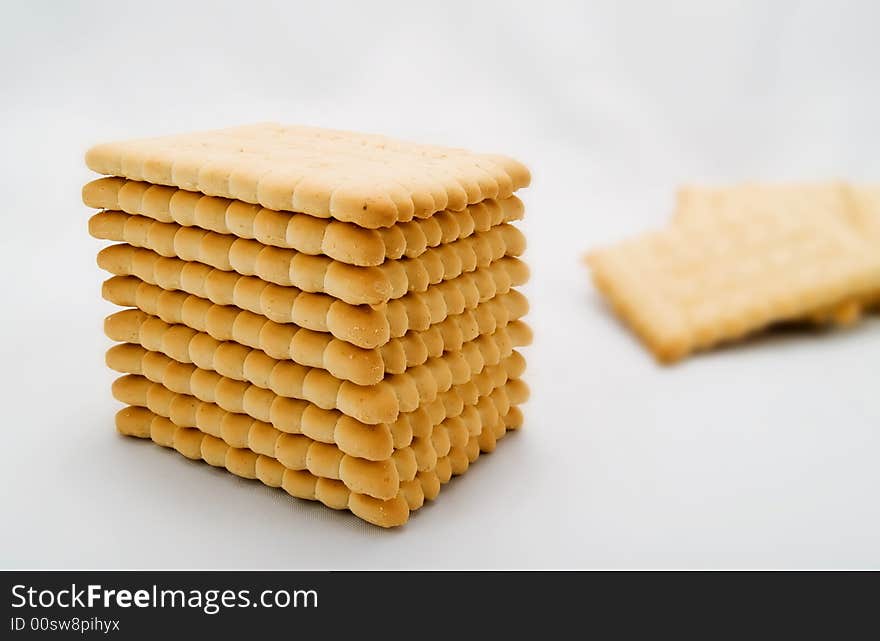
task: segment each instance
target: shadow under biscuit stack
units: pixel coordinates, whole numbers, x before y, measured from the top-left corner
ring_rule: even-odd
[[[529,184],[529,170],[510,158],[402,142],[383,137],[302,127],[264,124],[216,131],[99,145],[85,155],[89,168],[105,176],[84,186],[83,202],[100,211],[89,220],[91,235],[114,243],[98,253],[98,265],[112,275],[103,285],[103,298],[126,309],[107,317],[104,332],[117,343],[106,353],[108,366],[122,375],[113,383],[113,396],[127,406],[116,414],[116,428],[123,434],[149,439],[189,457],[337,509],[347,509],[370,523],[386,527],[402,525],[453,476],[463,474],[481,453],[491,452],[506,431],[520,427],[528,389],[521,379],[526,363],[518,350],[532,340],[523,320],[529,304],[516,288],[527,281],[524,237],[512,223],[523,217],[523,204],[513,193]]]

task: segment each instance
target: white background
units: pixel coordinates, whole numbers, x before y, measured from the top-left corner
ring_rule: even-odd
[[[652,567],[880,567],[880,400],[880,322],[876,319],[845,332],[777,334],[692,359],[674,368],[659,368],[604,309],[579,261],[584,250],[665,222],[676,186],[688,182],[844,178],[880,181],[878,150],[880,7],[876,2],[596,2],[563,4],[544,2],[351,3],[7,2],[0,4],[0,180],[2,184],[2,430],[0,567],[521,568]],[[527,424],[398,530],[382,532],[355,519],[115,434],[101,320],[114,309],[100,300],[99,242],[89,238],[78,189],[92,177],[81,162],[85,149],[96,142],[269,120],[346,128],[514,155],[533,168],[534,184],[526,193],[534,346],[529,348]]]

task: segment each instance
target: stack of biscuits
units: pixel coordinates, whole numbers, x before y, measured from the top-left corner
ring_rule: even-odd
[[[674,362],[693,352],[738,339],[772,325],[783,323],[850,325],[866,311],[880,306],[880,190],[836,182],[808,184],[743,184],[724,187],[687,187],[679,190],[675,214],[668,226],[593,252],[587,257],[596,285],[617,312],[661,362]]]
[[[532,340],[522,319],[529,305],[517,288],[528,280],[522,233],[511,224],[525,213],[515,191],[530,184],[529,170],[510,158],[318,128],[262,124],[222,130],[98,145],[85,155],[88,167],[105,176],[84,186],[83,202],[99,211],[88,222],[93,237],[115,242],[98,253],[98,265],[112,275],[103,285],[103,298],[126,309],[106,318],[105,333],[117,343],[106,353],[109,367],[123,375],[113,383],[113,395],[127,406],[116,415],[116,427],[122,434],[151,439],[184,455],[337,509],[347,509],[365,521],[384,527],[400,526],[453,476],[463,474],[482,452],[490,452],[506,431],[522,425],[520,406],[528,397],[520,348]]]

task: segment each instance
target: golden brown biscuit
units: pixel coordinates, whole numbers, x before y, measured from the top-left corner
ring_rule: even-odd
[[[829,216],[853,225],[858,234],[873,239],[880,252],[880,214],[873,213],[869,201],[870,190],[857,188],[840,181],[822,183],[781,184],[747,183],[722,187],[707,187],[687,186],[678,190],[673,223],[677,225],[704,224],[708,220],[739,220],[754,226],[759,231],[764,217],[788,216],[809,219],[818,216]],[[860,319],[864,309],[880,301],[880,291],[864,297],[849,299],[837,304],[811,312],[805,319],[817,324],[852,325]]]
[[[393,339],[379,348],[367,350],[333,338],[330,334],[314,332],[289,324],[278,324],[262,316],[230,306],[218,306],[206,300],[183,292],[164,290],[134,277],[116,276],[105,282],[102,291],[104,298],[120,306],[138,308],[171,324],[182,324],[207,334],[219,341],[230,340],[265,352],[278,360],[292,360],[303,365],[327,369],[336,377],[363,385],[377,384],[387,374],[402,374],[407,368],[424,364],[428,359],[442,356],[444,352],[458,352],[469,341],[507,326],[509,322],[522,318],[528,310],[528,304],[524,296],[515,290],[481,303],[475,309],[451,316],[421,332],[408,332],[405,336]]]
[[[409,411],[421,401],[430,401],[453,385],[463,383],[488,365],[496,365],[516,348],[531,343],[531,330],[521,320],[464,344],[461,352],[450,352],[428,360],[425,364],[409,368],[400,374],[383,377],[374,385],[357,385],[346,379],[338,379],[322,368],[312,368],[283,359],[274,358],[262,350],[248,347],[230,340],[218,340],[212,336],[183,325],[173,325],[140,310],[130,309],[107,316],[104,326],[106,335],[113,340],[137,344],[153,351],[159,351],[182,363],[193,363],[237,380],[266,381],[275,392],[301,399],[305,393],[313,396],[305,399],[320,402],[333,395],[345,407],[358,407],[362,415],[383,414],[389,388],[402,411]],[[319,388],[313,381],[324,381]]]
[[[182,325],[172,325],[139,310],[126,310],[107,317],[104,332],[113,340],[136,344],[155,352],[160,352],[181,363],[191,363],[237,381],[249,382],[272,390],[282,396],[310,401],[326,409],[338,409],[368,424],[394,421],[399,413],[413,411],[421,402],[430,402],[454,385],[463,384],[486,366],[494,366],[511,354],[514,348],[526,345],[531,341],[531,330],[521,321],[516,321],[492,334],[481,336],[465,345],[461,352],[451,352],[396,375],[390,375],[373,385],[357,385],[348,380],[338,379],[325,370],[303,366],[288,360],[275,359],[261,350],[250,348],[232,341],[219,341],[207,334]]]
[[[223,440],[232,447],[250,449],[256,453],[274,457],[289,469],[306,470],[319,477],[340,480],[352,491],[383,499],[390,499],[397,495],[402,482],[414,480],[418,472],[433,469],[438,459],[449,455],[452,448],[465,448],[470,437],[479,436],[484,424],[494,429],[505,414],[498,413],[502,409],[510,413],[510,401],[505,387],[497,388],[486,397],[487,401],[480,412],[473,406],[468,406],[469,411],[461,416],[447,419],[435,427],[428,437],[418,437],[413,445],[397,449],[385,460],[371,460],[350,456],[333,444],[322,443],[305,436],[284,433],[267,424],[242,414],[231,414],[212,404],[203,402],[193,397],[176,393],[143,377],[128,375],[114,381],[113,394],[116,399],[129,405],[145,407],[182,427],[194,427]]]
[[[498,365],[486,367],[466,382],[451,386],[431,398],[420,398],[417,382],[411,378],[381,386],[382,394],[374,392],[361,397],[338,392],[340,387],[324,377],[304,377],[289,373],[283,366],[273,369],[268,379],[257,380],[261,385],[222,376],[217,372],[177,361],[162,353],[148,350],[139,345],[127,343],[110,348],[107,353],[107,366],[122,374],[138,374],[181,394],[189,394],[207,402],[216,403],[229,412],[245,414],[272,424],[281,431],[304,431],[304,421],[309,420],[309,432],[317,433],[336,429],[344,415],[353,419],[350,426],[366,433],[374,428],[359,428],[363,425],[395,424],[403,416],[417,418],[422,408],[434,409],[434,400],[439,399],[446,414],[432,424],[450,416],[458,416],[465,404],[476,404],[480,398],[506,382],[514,373],[520,374],[525,366],[521,355],[515,351]],[[405,397],[405,403],[401,406],[400,397]]]
[[[238,340],[248,336],[248,328],[259,326],[265,321],[274,333],[277,323],[255,314],[229,306],[218,306],[207,300],[184,292],[166,290],[131,276],[115,276],[105,282],[102,292],[106,299],[121,306],[138,308],[161,317],[168,322],[188,324],[221,340]],[[428,357],[441,355],[445,351],[459,351],[463,343],[483,334],[491,333],[511,321],[520,319],[528,310],[528,302],[520,292],[512,289],[459,314],[452,315],[422,331],[411,331],[399,338],[393,338],[379,349],[386,364],[386,370],[396,374],[395,368],[402,367],[404,358],[407,367],[420,364]],[[311,337],[312,331],[292,326]]]
[[[324,293],[353,305],[379,305],[401,297],[410,292],[423,292],[431,286],[487,266],[505,256],[520,256],[525,248],[525,241],[520,231],[511,225],[503,224],[463,239],[428,250],[419,257],[388,261],[376,267],[359,267],[339,262],[322,255],[316,256],[262,244],[258,242],[171,223],[162,223],[149,218],[113,211],[104,211],[92,216],[88,224],[91,235],[100,239],[127,243],[133,246],[152,250],[165,257],[175,257],[192,262],[198,262],[223,271],[232,271],[286,287],[296,287],[309,293]]]
[[[118,210],[151,218],[160,222],[173,223],[258,241],[263,244],[296,250],[309,255],[324,255],[344,263],[361,266],[379,266],[387,259],[416,258],[428,249],[469,237],[476,232],[486,232],[492,227],[522,219],[524,210],[522,202],[514,196],[498,201],[488,200],[470,205],[465,210],[439,212],[428,218],[418,219],[384,228],[370,230],[348,223],[312,217],[306,214],[274,211],[240,201],[213,197],[169,187],[111,177],[92,181],[83,188],[83,201],[90,207],[108,210]]]
[[[686,186],[679,189],[676,195],[676,208],[672,219],[674,224],[704,224],[707,217],[724,220],[758,220],[765,215],[773,217],[787,216],[812,218],[818,216],[827,215],[845,218],[849,215],[850,202],[849,185],[839,181],[820,183],[804,183],[778,184],[748,183],[719,187]]]
[[[400,337],[410,330],[422,331],[452,315],[458,314],[526,282],[530,273],[524,262],[512,257],[502,258],[489,266],[430,287],[424,292],[413,292],[379,307],[354,306],[324,294],[312,294],[293,287],[283,287],[268,283],[258,278],[215,269],[199,263],[161,256],[152,251],[122,244],[104,248],[98,255],[98,266],[112,274],[135,277],[164,289],[183,291],[209,300],[217,305],[230,305],[264,316],[277,323],[289,323],[318,332],[328,332],[343,341],[365,348],[379,347],[394,337]]]
[[[530,183],[530,174],[523,165],[507,157],[477,154],[464,150],[408,143],[380,136],[268,123],[228,129],[104,144],[91,148],[85,156],[88,167],[99,173],[258,204],[268,209],[305,213],[318,218],[333,218],[368,228],[386,227],[446,210],[462,210],[468,204],[490,199],[503,199]]]
[[[422,506],[424,501],[436,498],[442,484],[448,482],[453,475],[463,474],[480,455],[480,444],[477,436],[470,436],[464,448],[452,447],[448,456],[438,459],[434,469],[417,472],[414,480],[402,482],[399,493],[392,499],[384,500],[351,491],[341,480],[317,477],[307,470],[296,470],[285,467],[277,458],[257,453],[250,449],[233,447],[221,438],[191,427],[181,427],[143,407],[126,407],[116,414],[117,431],[125,435],[151,439],[158,444],[175,449],[188,458],[204,461],[214,466],[223,467],[242,478],[257,479],[272,487],[280,487],[294,497],[310,500],[317,500],[334,509],[347,509],[363,520],[382,527],[392,527],[404,524],[408,519],[410,512]],[[522,415],[513,408],[494,428],[485,430],[497,438],[503,435],[506,429],[515,429]]]
[[[880,252],[849,224],[822,209],[791,216],[785,212],[762,209],[755,217],[739,214],[696,220],[644,235],[594,253],[588,258],[595,282],[621,316],[661,361],[675,361],[693,351],[738,338],[774,323],[798,319],[863,298],[880,289]]]

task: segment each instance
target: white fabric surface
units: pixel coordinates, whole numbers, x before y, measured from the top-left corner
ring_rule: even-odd
[[[674,368],[659,368],[602,307],[579,261],[583,250],[664,222],[676,187],[683,182],[828,178],[878,181],[878,4],[873,2],[672,1],[666,2],[328,3],[324,2],[3,3],[0,14],[3,235],[2,393],[5,456],[0,471],[0,567],[515,568],[656,567],[880,567],[879,320],[836,334],[778,334],[693,359]],[[85,148],[100,141],[266,120],[347,128],[512,154],[529,164],[535,177],[526,200],[534,345],[527,350],[532,395],[524,431],[511,437],[398,531],[379,531],[353,518],[185,460],[171,452],[115,436],[101,322],[114,308],[100,300],[101,273],[93,260],[102,244],[89,238],[78,188],[91,177],[81,161]]]

